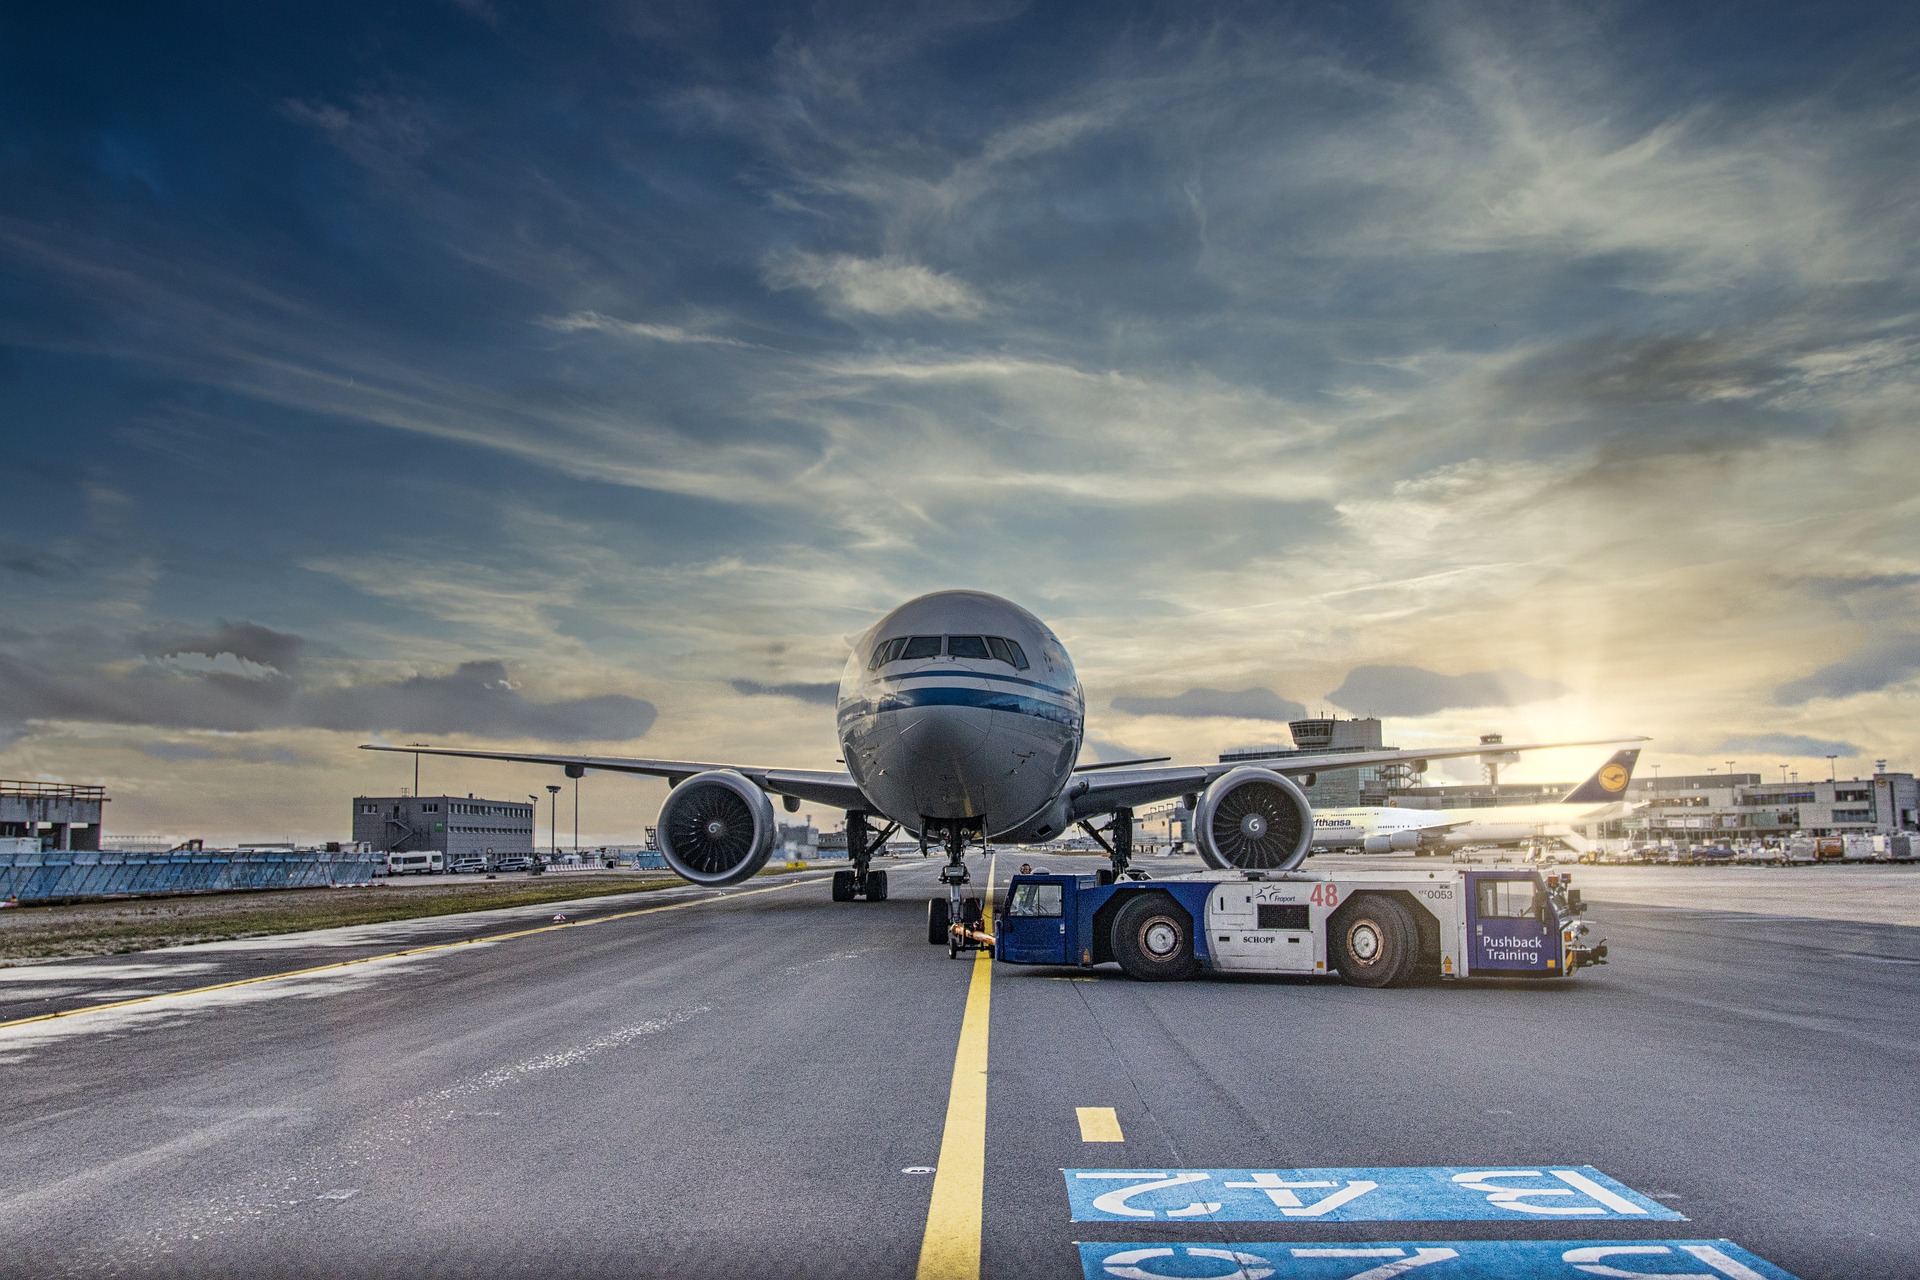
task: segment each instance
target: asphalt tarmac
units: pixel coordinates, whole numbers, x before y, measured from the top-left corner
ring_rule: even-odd
[[[1611,941],[1612,963],[1563,983],[1488,982],[1370,991],[1309,979],[1140,984],[1103,972],[991,965],[990,1013],[973,965],[923,941],[933,863],[894,863],[890,902],[833,904],[819,877],[442,920],[0,970],[2,1021],[119,1000],[120,1007],[0,1028],[0,1275],[913,1277],[929,1219],[970,988],[989,1028],[980,1273],[989,1276],[1081,1276],[1080,1241],[1135,1245],[1149,1260],[1094,1275],[1232,1275],[1231,1243],[1284,1241],[1313,1253],[1391,1242],[1518,1240],[1730,1241],[1803,1278],[1920,1275],[1920,1170],[1912,1079],[1920,1049],[1920,928],[1596,901],[1592,917]],[[1515,1217],[1439,1222],[1072,1220],[1064,1170],[1344,1170],[1410,1166],[1518,1171],[1593,1167],[1686,1221]],[[1706,1273],[1677,1255],[1612,1258],[1612,1275]],[[1389,1244],[1310,1274],[1355,1276],[1405,1251]]]

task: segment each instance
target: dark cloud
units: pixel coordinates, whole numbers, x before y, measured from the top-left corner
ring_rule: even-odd
[[[1775,693],[1775,701],[1784,705],[1797,705],[1821,697],[1837,698],[1883,689],[1906,680],[1920,672],[1920,636],[1903,634],[1878,638],[1847,657],[1800,679],[1779,686]]]
[[[146,744],[140,749],[145,754],[161,760],[191,762],[211,761],[224,758],[221,753],[203,745],[168,741]]]
[[[352,686],[309,694],[300,699],[300,721],[317,727],[351,731],[387,731],[533,738],[551,741],[622,740],[643,737],[656,719],[656,709],[646,701],[622,695],[601,695],[542,703],[527,699],[514,688],[504,664],[493,659],[463,663],[449,676],[415,676],[390,683]]]
[[[1783,376],[1783,367],[1715,337],[1691,334],[1640,334],[1603,333],[1583,337],[1555,346],[1519,363],[1501,377],[1501,385],[1519,402],[1536,404],[1549,401],[1574,402],[1613,409],[1704,403],[1729,398],[1752,398]]]
[[[142,651],[160,657],[196,655],[213,659],[226,655],[291,676],[298,675],[302,645],[300,637],[280,632],[249,622],[223,622],[211,633],[174,634],[163,632],[151,632],[141,638]]]
[[[0,570],[37,578],[52,580],[69,571],[71,566],[61,558],[28,546],[0,540]]]
[[[1327,695],[1328,700],[1347,710],[1368,715],[1421,716],[1448,709],[1516,705],[1565,693],[1565,687],[1554,681],[1539,679],[1513,669],[1446,675],[1411,666],[1367,665],[1351,669],[1341,687]]]
[[[1920,573],[1890,573],[1852,576],[1826,576],[1801,579],[1803,583],[1821,594],[1840,596],[1866,591],[1878,591],[1897,590],[1920,585]]]
[[[145,669],[126,676],[54,674],[0,654],[0,723],[18,724],[30,720],[64,720],[101,723],[148,725],[165,728],[245,731],[294,722],[293,711],[298,689],[292,680],[279,676],[254,679],[222,672],[183,675]]]
[[[232,743],[224,751],[203,743],[164,741],[142,745],[141,752],[155,758],[175,762],[229,761],[291,765],[310,763],[311,759],[291,749],[281,746],[258,747],[244,743]]]
[[[748,679],[734,679],[729,682],[736,692],[744,696],[775,696],[792,698],[815,705],[832,706],[838,701],[838,684],[834,682],[805,682],[765,683]]]
[[[1134,715],[1165,715],[1194,718],[1217,717],[1279,721],[1288,721],[1305,717],[1306,709],[1302,704],[1283,697],[1271,689],[1255,687],[1236,691],[1202,688],[1193,688],[1176,695],[1164,697],[1142,696],[1123,696],[1114,698],[1111,704],[1115,710]]]
[[[656,718],[655,708],[645,700],[613,694],[543,702],[529,699],[515,688],[503,663],[491,660],[463,663],[453,673],[307,691],[282,674],[253,678],[222,672],[200,673],[138,672],[128,676],[52,674],[0,655],[0,724],[13,732],[29,720],[59,720],[242,732],[295,725],[350,732],[448,733],[541,739],[546,741],[625,740],[644,736]],[[251,653],[293,662],[283,636]],[[260,638],[244,632],[236,643]]]
[[[1827,740],[1803,735],[1784,733],[1770,733],[1730,738],[1723,742],[1718,749],[1722,751],[1802,758],[1823,758],[1828,755],[1849,758],[1861,755],[1861,748],[1855,744],[1839,740]]]

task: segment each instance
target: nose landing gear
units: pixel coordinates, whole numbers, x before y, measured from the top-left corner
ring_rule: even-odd
[[[925,821],[922,830],[923,844],[931,834],[942,840],[948,860],[939,877],[947,890],[947,897],[930,900],[928,915],[928,942],[933,945],[947,943],[949,959],[961,953],[992,949],[993,937],[984,930],[985,904],[981,898],[964,896],[964,888],[970,881],[970,874],[964,860],[969,844],[976,841],[984,848],[984,822],[980,819],[947,822]]]

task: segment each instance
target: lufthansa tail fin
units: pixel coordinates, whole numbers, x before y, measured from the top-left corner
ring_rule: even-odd
[[[1561,803],[1605,803],[1624,799],[1640,750],[1634,748],[1618,751],[1594,774],[1564,797]]]

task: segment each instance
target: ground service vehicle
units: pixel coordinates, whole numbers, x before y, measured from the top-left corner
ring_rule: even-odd
[[[423,852],[388,852],[388,875],[440,873],[444,868],[444,855],[436,851]]]
[[[1546,876],[1528,868],[1328,872],[1212,872],[1191,878],[1105,880],[1093,875],[1024,874],[1014,877],[996,924],[995,958],[1008,963],[1092,966],[1112,959],[1137,980],[1183,979],[1208,969],[1226,973],[1337,974],[1349,984],[1383,988],[1423,977],[1516,976],[1558,978],[1606,959],[1607,946],[1579,916],[1586,907],[1565,873]]]

